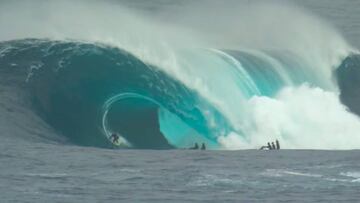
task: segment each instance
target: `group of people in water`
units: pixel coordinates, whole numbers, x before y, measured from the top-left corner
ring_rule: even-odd
[[[274,142],[268,142],[267,145],[261,147],[260,150],[280,150],[280,144],[278,140],[276,140],[274,144]],[[188,149],[195,150],[206,150],[206,148],[205,143],[202,143],[200,148],[198,143],[195,143],[195,145]],[[118,135],[115,133],[114,133],[110,136],[110,140],[115,144],[117,144],[119,141],[119,135]]]
[[[112,133],[110,137],[108,138],[110,139],[112,143],[117,144],[119,141],[119,135],[116,133]],[[189,149],[194,150],[206,150],[206,146],[205,143],[202,143],[200,148],[198,143],[195,143],[194,147],[189,148]]]
[[[267,150],[265,149],[270,150],[280,150],[280,144],[278,140],[276,140],[274,144],[274,142],[271,143],[271,145],[269,141],[266,146],[263,146],[259,149],[262,150]]]
[[[201,148],[199,147],[198,143],[195,143],[194,147],[189,148],[189,149],[194,150],[199,150],[197,149],[206,150],[206,147],[204,143],[202,143]]]

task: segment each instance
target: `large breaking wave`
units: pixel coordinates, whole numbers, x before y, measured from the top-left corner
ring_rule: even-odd
[[[103,147],[112,147],[108,138],[112,132],[120,133],[123,147],[154,149],[185,148],[191,146],[196,142],[204,142],[212,149],[240,149],[257,147],[270,140],[279,139],[285,148],[347,149],[360,147],[360,141],[354,133],[360,131],[360,120],[342,104],[339,97],[355,112],[358,107],[350,98],[356,91],[356,78],[350,84],[348,80],[360,65],[355,51],[329,26],[321,25],[321,32],[311,34],[314,38],[309,39],[307,34],[292,34],[293,40],[286,39],[287,48],[275,42],[276,46],[256,47],[234,44],[226,47],[227,42],[218,47],[211,37],[204,43],[197,39],[198,34],[181,31],[179,37],[160,35],[156,32],[138,33],[144,26],[148,32],[153,24],[139,19],[136,25],[125,25],[115,33],[105,33],[116,26],[110,18],[118,17],[104,7],[100,7],[96,17],[105,20],[110,20],[109,27],[94,22],[90,25],[80,19],[85,24],[81,30],[59,31],[52,35],[53,30],[48,32],[33,31],[27,32],[6,30],[2,35],[4,41],[0,43],[0,71],[2,103],[0,110],[14,116],[15,122],[2,122],[4,134],[25,122],[28,126],[16,134],[45,134],[38,129],[39,122],[50,127],[59,135],[81,145]],[[292,31],[306,32],[306,28],[312,31],[322,22],[301,12],[300,16],[307,26],[300,29],[288,29],[288,34]],[[55,23],[57,29],[71,22],[72,18],[62,17],[59,24]],[[40,29],[39,23],[30,22],[26,19],[12,25],[31,24]],[[175,34],[173,29],[168,29],[162,25],[156,25],[169,35]],[[69,13],[84,11],[73,4]],[[11,11],[12,5],[6,5],[2,16]],[[43,22],[44,29],[53,28],[51,23]],[[134,20],[135,16],[127,13],[123,18]],[[93,29],[95,23],[104,32]],[[256,6],[261,10],[274,7]],[[52,11],[50,16],[61,16]],[[0,25],[7,24],[2,17]],[[34,117],[42,121],[31,122]]]

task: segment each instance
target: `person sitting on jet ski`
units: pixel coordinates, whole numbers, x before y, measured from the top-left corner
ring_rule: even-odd
[[[273,150],[272,146],[271,145],[269,141],[267,144],[267,146],[263,146],[259,149],[262,150]]]

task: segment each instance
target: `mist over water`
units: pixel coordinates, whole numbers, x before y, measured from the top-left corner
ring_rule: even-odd
[[[215,149],[242,149],[255,148],[272,140],[279,139],[284,148],[329,149],[352,149],[360,147],[360,140],[355,133],[360,131],[360,120],[347,109],[339,100],[339,90],[334,75],[334,71],[350,53],[358,52],[341,35],[336,29],[327,22],[295,4],[273,1],[252,2],[244,1],[227,3],[210,0],[207,4],[190,2],[152,12],[129,8],[129,4],[112,2],[80,1],[74,2],[64,1],[13,2],[9,1],[1,4],[0,11],[0,41],[33,38],[43,38],[51,40],[72,41],[105,45],[122,49],[133,55],[153,69],[160,70],[203,98],[194,103],[206,120],[209,135],[205,135],[201,141],[205,141]],[[181,135],[168,135],[167,140],[180,140]],[[186,147],[186,145],[173,141],[176,147]],[[262,70],[268,70],[273,78],[268,77]],[[162,125],[164,130],[168,123],[164,121]],[[187,135],[188,139],[192,140],[191,135]],[[173,131],[167,127],[166,132]],[[17,17],[13,18],[15,12]]]
[[[327,149],[356,149],[359,145],[357,132],[360,128],[359,117],[349,112],[346,106],[341,103],[336,92],[329,92],[317,87],[310,87],[307,83],[298,87],[291,87],[285,88],[274,98],[256,96],[250,99],[248,104],[249,110],[248,120],[244,122],[243,128],[250,138],[250,142],[246,144],[238,135],[232,134],[226,138],[219,138],[219,142],[223,144],[226,148],[236,149],[240,146],[244,148],[251,148],[251,146],[259,146],[275,138],[279,139],[280,143],[283,143],[285,148],[294,149],[323,149],[325,145]]]

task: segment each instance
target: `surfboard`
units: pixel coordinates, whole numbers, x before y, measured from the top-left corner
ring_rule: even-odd
[[[115,146],[120,147],[131,147],[132,145],[123,137],[119,135],[119,139],[115,142],[111,139],[109,137],[109,141]]]
[[[119,146],[122,144],[118,141],[120,140],[115,141],[117,142],[112,142],[114,145]]]

